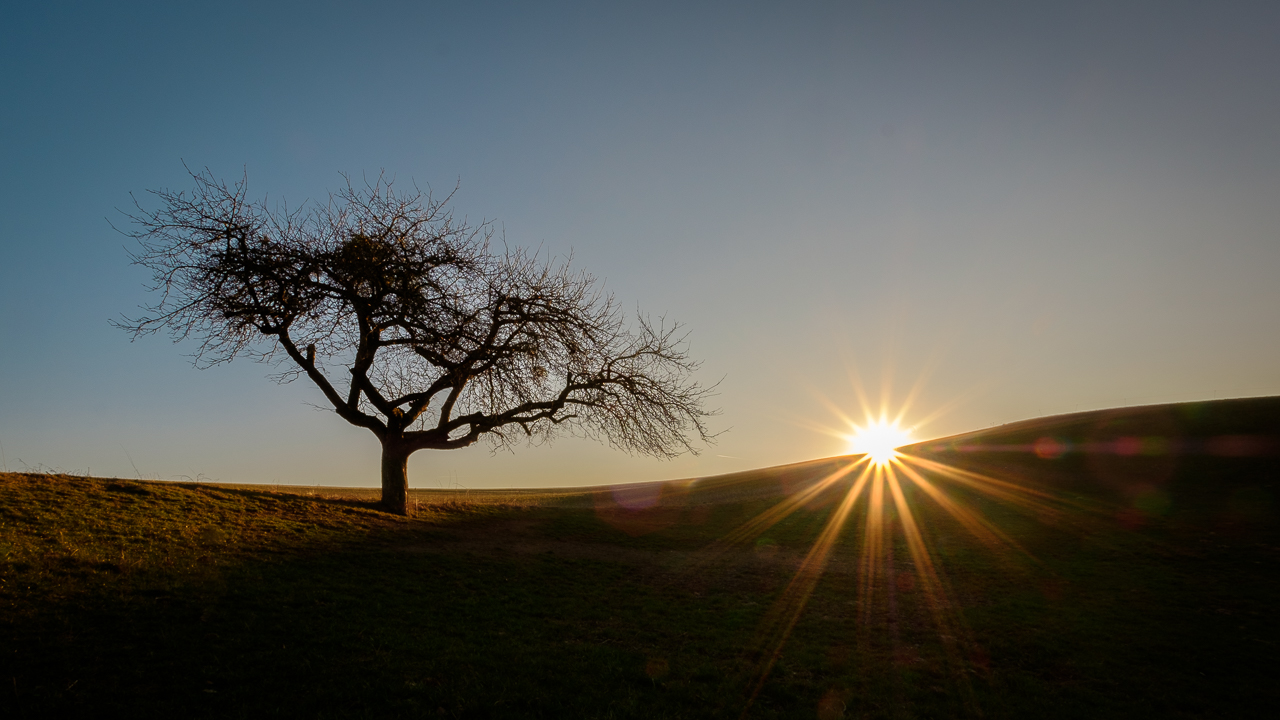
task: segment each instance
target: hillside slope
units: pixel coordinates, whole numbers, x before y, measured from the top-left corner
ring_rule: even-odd
[[[1118,513],[1131,523],[1163,521],[1206,529],[1273,533],[1277,532],[1277,502],[1280,498],[1280,396],[1120,408],[1028,420],[921,443],[899,449],[905,454],[927,458],[971,471],[1009,478],[1058,492],[1084,495],[1115,505]]]
[[[898,464],[864,476],[859,456],[837,457],[716,477],[555,491],[416,491],[412,517],[391,516],[337,489],[226,487],[25,474],[0,474],[0,681],[0,717],[454,717],[458,718],[1131,717],[1233,718],[1261,714],[1280,703],[1273,670],[1280,665],[1280,545],[1275,511],[1279,401],[1259,399],[1115,410],[1027,421],[906,447]]]

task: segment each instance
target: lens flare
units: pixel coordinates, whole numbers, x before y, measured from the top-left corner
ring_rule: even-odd
[[[1009,570],[1023,573],[1040,562],[985,511],[992,504],[1047,525],[1087,535],[1099,532],[1096,518],[1109,517],[1105,507],[1048,489],[1021,470],[1002,468],[995,475],[966,467],[954,443],[920,443],[911,436],[963,400],[963,395],[903,427],[924,380],[917,382],[896,412],[887,399],[893,395],[886,382],[878,406],[871,404],[855,372],[849,371],[866,422],[857,423],[846,409],[820,393],[816,396],[839,420],[833,425],[802,417],[796,422],[843,442],[849,457],[828,458],[828,465],[783,492],[779,499],[706,548],[680,572],[691,576],[716,561],[731,562],[730,551],[746,549],[796,513],[825,515],[808,551],[792,571],[791,580],[764,613],[751,646],[754,678],[741,715],[745,719],[772,673],[811,599],[818,598],[829,607],[841,590],[832,595],[818,591],[830,564],[839,569],[827,582],[853,581],[846,604],[853,606],[859,647],[872,642],[873,628],[882,630],[896,657],[910,655],[899,634],[899,614],[924,610],[939,638],[938,654],[927,663],[948,678],[967,714],[981,714],[970,676],[987,666],[986,654],[971,633],[946,577],[947,544],[962,534],[980,542]],[[1046,437],[1034,444],[1035,457],[1054,460],[1072,450],[1068,441]],[[1133,448],[1116,446],[1107,451],[1122,454]]]
[[[849,437],[849,454],[864,454],[870,457],[873,462],[879,465],[887,464],[897,456],[896,448],[906,444],[910,441],[910,431],[899,428],[896,422],[888,422],[883,419],[863,427],[855,426],[855,433]]]
[[[913,444],[912,430],[925,426],[946,409],[933,412],[910,428],[900,425],[910,409],[905,405],[895,415],[887,402],[873,410],[859,388],[865,422],[860,424],[832,402],[826,402],[841,422],[835,427],[812,422],[814,429],[843,441],[851,457],[831,458],[835,465],[812,477],[708,547],[707,552],[684,571],[692,573],[735,548],[744,548],[796,513],[826,513],[820,529],[789,582],[762,617],[752,647],[754,678],[741,716],[745,718],[768,681],[804,611],[816,592],[831,562],[843,569],[830,582],[840,582],[840,576],[854,576],[848,604],[855,607],[860,643],[869,642],[871,628],[882,628],[895,653],[899,652],[898,616],[906,607],[898,597],[907,592],[931,620],[940,642],[939,655],[929,662],[955,686],[958,701],[978,715],[978,700],[968,680],[984,656],[952,595],[938,544],[959,531],[984,544],[1002,564],[1019,573],[1039,561],[984,510],[989,501],[1052,526],[1085,528],[1091,522],[1079,512],[1087,507],[1043,488],[1016,472],[999,477],[949,464],[945,451]]]

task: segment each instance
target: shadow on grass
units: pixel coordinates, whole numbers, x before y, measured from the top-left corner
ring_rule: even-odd
[[[627,563],[611,557],[631,537],[597,518],[593,508],[528,510],[501,505],[435,507],[408,520],[371,511],[366,503],[247,490],[105,480],[10,475],[5,478],[0,549],[8,584],[2,585],[6,611],[0,621],[0,716],[14,717],[131,715],[217,717],[509,717],[635,717],[692,716],[721,708],[750,618],[735,597],[690,594],[646,581],[646,554],[632,552]],[[549,552],[534,554],[493,547],[494,523],[526,525],[532,522],[576,532]],[[529,540],[555,540],[554,534],[536,533]]]
[[[12,482],[0,511],[9,544],[7,599],[15,610],[0,617],[0,717],[120,715],[198,717],[736,718],[742,714],[762,659],[761,628],[846,485],[838,485],[711,561],[695,562],[700,552],[787,495],[809,486],[837,460],[731,478],[568,493],[539,508],[512,503],[432,504],[408,520],[380,513],[364,500],[237,489],[50,479]],[[902,489],[944,583],[945,614],[966,642],[939,632],[892,506],[884,514],[888,534],[879,585],[869,594],[858,585],[867,516],[854,512],[747,716],[752,717],[1235,717],[1266,712],[1280,700],[1273,670],[1280,665],[1280,537],[1276,520],[1280,465],[1275,456],[1215,454],[1209,441],[1183,444],[1180,452],[1123,454],[1125,438],[1163,437],[1162,419],[1080,421],[1077,435],[1055,430],[1075,447],[1103,450],[1052,455],[1032,452],[1045,427],[985,433],[977,444],[944,446],[934,457],[969,471],[1036,485],[1086,509],[1057,524],[957,486],[950,495],[1017,543],[1025,555],[995,553],[910,483]]]
[[[186,717],[693,717],[717,713],[734,683],[734,668],[750,619],[730,597],[695,597],[639,580],[634,565],[546,553],[533,556],[433,551],[439,534],[407,526],[370,542],[303,550],[276,561],[253,560],[225,567],[214,577],[121,595],[90,593],[54,599],[34,614],[5,622],[5,717],[140,715]],[[672,684],[671,668],[684,679]]]
[[[243,559],[200,577],[52,598],[35,613],[4,621],[4,717],[100,716],[247,717],[739,717],[757,658],[751,651],[761,616],[794,569],[729,562],[683,576],[669,561],[698,540],[686,524],[663,545],[626,545],[629,537],[592,512],[551,508],[526,513],[536,524],[517,541],[532,542],[575,529],[565,546],[633,547],[633,554],[528,552],[514,545],[473,551],[469,539],[494,530],[494,516],[464,518],[453,525],[462,539],[443,534],[437,526],[402,524],[347,543],[313,543],[273,557]],[[1277,563],[1264,526],[1189,540],[1180,529],[1134,534],[1121,526],[1089,537],[1040,525],[993,506],[988,515],[1018,537],[1038,560],[1012,570],[937,511],[920,512],[960,615],[976,642],[961,677],[946,673],[941,659],[948,647],[929,624],[923,601],[905,574],[911,563],[905,548],[897,548],[893,609],[881,602],[861,625],[852,563],[862,528],[852,525],[749,717],[958,716],[968,714],[958,692],[965,686],[986,717],[1232,717],[1275,699]],[[783,548],[802,545],[820,522],[798,517],[793,526],[773,530]]]

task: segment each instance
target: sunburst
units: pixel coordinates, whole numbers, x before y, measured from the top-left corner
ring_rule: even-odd
[[[876,465],[884,465],[897,457],[897,448],[910,443],[911,430],[900,428],[896,421],[888,421],[882,417],[877,421],[869,423],[864,427],[854,425],[854,432],[848,436],[848,449],[851,454],[866,454]]]
[[[829,491],[842,494],[789,584],[763,618],[758,637],[761,660],[756,683],[747,702],[748,709],[762,688],[832,556],[843,530],[861,517],[862,536],[855,540],[858,572],[857,595],[862,625],[870,622],[874,598],[892,592],[894,535],[901,535],[909,555],[911,571],[945,647],[946,662],[952,673],[967,685],[964,623],[955,614],[935,548],[931,548],[921,501],[933,506],[986,546],[1003,556],[1030,558],[1023,548],[964,499],[975,494],[1005,504],[1054,525],[1061,521],[1068,502],[1017,480],[998,478],[955,467],[900,449],[912,442],[912,430],[901,425],[920,387],[915,387],[901,411],[893,416],[883,402],[877,417],[870,414],[865,394],[857,387],[866,420],[858,425],[831,402],[827,403],[847,428],[843,432],[823,427],[822,432],[842,438],[851,457],[830,474],[751,519],[717,544],[722,548],[750,541]],[[926,423],[945,411],[928,414]]]

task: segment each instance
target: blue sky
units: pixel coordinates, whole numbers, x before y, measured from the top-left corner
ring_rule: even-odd
[[[630,306],[683,321],[707,381],[720,380],[720,442],[698,457],[666,462],[631,457],[576,439],[494,455],[484,448],[414,455],[409,481],[419,487],[577,485],[712,474],[841,453],[841,412],[862,419],[851,375],[896,409],[921,384],[905,420],[924,437],[1041,415],[1113,406],[1280,393],[1280,42],[1280,7],[1272,3],[775,3],[317,3],[125,3],[36,3],[8,9],[0,36],[0,403],[0,444],[9,470],[36,466],[109,475],[337,485],[376,484],[377,440],[322,410],[314,388],[270,383],[269,368],[247,362],[197,372],[184,355],[194,349],[156,337],[134,342],[107,323],[147,301],[144,272],[129,265],[119,211],[154,188],[190,186],[183,163],[232,180],[247,172],[252,194],[298,202],[325,198],[348,175],[379,173],[456,193],[455,209],[473,219],[494,219],[510,241],[573,257]]]

